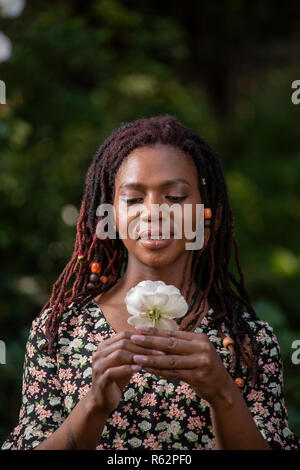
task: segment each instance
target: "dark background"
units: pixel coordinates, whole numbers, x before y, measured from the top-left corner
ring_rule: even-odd
[[[159,114],[172,114],[185,124],[193,128],[213,146],[221,156],[228,184],[246,284],[259,317],[270,323],[279,341],[284,364],[285,395],[291,429],[300,435],[300,366],[292,363],[292,341],[300,340],[299,299],[300,261],[299,237],[300,219],[300,107],[291,103],[292,82],[300,77],[300,9],[298,1],[290,1],[285,4],[268,1],[250,2],[239,0],[213,2],[195,1],[112,0],[76,1],[53,0],[28,2],[18,17],[0,17],[0,28],[12,41],[12,55],[0,65],[0,79],[5,81],[7,90],[6,105],[0,105],[0,238],[1,260],[0,337],[6,344],[6,364],[0,366],[0,443],[4,440],[17,423],[21,397],[22,374],[25,346],[31,323],[49,297],[53,285],[72,254],[85,175],[95,151],[121,122]]]

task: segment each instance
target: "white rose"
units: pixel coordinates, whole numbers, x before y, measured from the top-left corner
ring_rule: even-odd
[[[193,442],[197,440],[197,434],[193,433],[195,432],[190,431],[189,432],[184,434],[187,439],[191,442]]]
[[[85,378],[91,376],[92,376],[92,369],[93,368],[89,367],[83,372],[83,378]]]
[[[128,441],[129,444],[133,447],[137,447],[141,446],[142,442],[141,440],[135,437],[129,440]]]
[[[178,433],[180,430],[180,425],[178,421],[173,420],[169,425],[168,430],[168,431],[174,435],[178,434]]]
[[[155,281],[147,280],[141,282],[127,292],[125,299],[128,312],[133,316],[128,319],[128,323],[134,326],[142,325],[149,326],[156,326],[157,328],[173,330],[177,329],[177,323],[171,319],[183,317],[186,313],[188,309],[188,305],[178,289],[172,285],[167,285],[161,281]]]
[[[143,420],[142,422],[138,424],[138,426],[141,430],[146,432],[147,431],[151,428],[151,423],[147,422],[149,421]]]
[[[54,397],[56,396],[52,397],[51,397],[49,401],[50,405],[53,406],[54,406],[61,403],[61,398],[59,397]]]
[[[134,396],[135,396],[135,392],[133,388],[129,388],[124,394],[124,398],[126,401],[130,399]]]

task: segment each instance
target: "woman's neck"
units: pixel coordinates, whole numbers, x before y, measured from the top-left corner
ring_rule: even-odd
[[[123,277],[119,279],[119,280],[115,286],[107,292],[108,296],[112,295],[115,298],[120,296],[123,300],[129,290],[140,282],[146,280],[152,280],[154,281],[159,280],[164,282],[168,285],[173,285],[179,289],[183,293],[191,278],[191,274],[192,258],[193,252],[191,251],[186,253],[186,256],[180,258],[170,265],[162,267],[154,267],[143,264],[133,256],[129,255],[126,271]]]

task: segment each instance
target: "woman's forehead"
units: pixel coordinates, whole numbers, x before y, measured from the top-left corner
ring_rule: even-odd
[[[185,179],[190,183],[197,182],[197,171],[196,166],[191,156],[185,153],[180,149],[172,146],[161,144],[155,144],[157,145],[140,147],[132,151],[124,160],[120,166],[116,176],[116,184],[121,185],[129,181],[141,182],[154,181],[160,182],[175,180]]]

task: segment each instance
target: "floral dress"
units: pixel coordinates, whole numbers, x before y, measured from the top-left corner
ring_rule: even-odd
[[[33,449],[52,434],[64,421],[78,402],[90,389],[92,377],[92,356],[101,342],[116,334],[107,321],[98,305],[93,300],[79,310],[74,302],[64,314],[60,324],[56,349],[52,356],[38,348],[45,342],[44,333],[48,310],[42,312],[33,320],[26,348],[23,375],[22,398],[18,424],[2,445],[2,449]],[[193,450],[216,449],[216,443],[211,420],[209,403],[196,395],[193,389],[183,381],[167,379],[148,373],[142,369],[131,377],[130,381],[124,390],[118,407],[110,413],[97,446],[96,450]],[[242,362],[244,385],[241,391],[253,418],[261,434],[270,444],[272,448],[293,449],[300,449],[300,439],[289,429],[283,393],[282,361],[278,341],[269,324],[260,320],[250,321],[250,315],[246,311],[244,315],[259,341],[259,362],[262,369],[262,381],[259,389],[252,387],[246,366]],[[230,372],[229,351],[222,346],[222,339],[217,335],[217,331],[209,327],[210,320],[214,315],[214,310],[210,309],[195,332],[207,334],[221,358],[226,369]],[[223,334],[227,332],[223,324]]]

